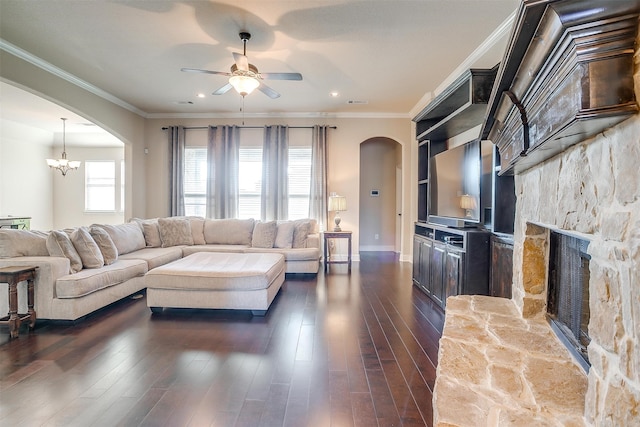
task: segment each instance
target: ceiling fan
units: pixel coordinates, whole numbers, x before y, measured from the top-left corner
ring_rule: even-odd
[[[189,68],[182,68],[181,71],[186,72],[194,72],[199,73],[224,75],[229,77],[229,82],[212,93],[214,95],[221,95],[227,92],[233,88],[243,97],[249,94],[256,88],[268,96],[273,99],[280,97],[280,94],[263,83],[262,80],[302,80],[302,75],[299,73],[260,73],[255,65],[249,63],[246,54],[246,47],[247,41],[251,38],[251,34],[247,32],[240,32],[239,35],[243,43],[243,54],[233,52],[233,57],[235,62],[231,67],[231,72],[212,71],[208,70]]]

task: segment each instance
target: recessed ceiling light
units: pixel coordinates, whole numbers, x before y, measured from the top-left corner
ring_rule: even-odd
[[[205,94],[203,93],[198,93],[197,96],[199,98],[205,98]]]
[[[335,98],[336,97],[340,96],[339,95],[339,92],[335,91],[331,91],[333,92],[330,92],[330,96]]]

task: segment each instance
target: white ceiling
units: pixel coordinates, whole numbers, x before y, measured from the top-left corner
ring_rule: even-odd
[[[78,78],[116,98],[119,103],[146,117],[237,115],[242,105],[240,96],[233,91],[215,97],[210,93],[226,83],[225,76],[180,72],[182,67],[227,71],[233,63],[231,52],[241,52],[243,46],[237,34],[243,29],[253,36],[247,46],[247,57],[263,72],[300,72],[304,81],[265,81],[269,86],[281,93],[281,97],[274,100],[257,91],[245,98],[245,113],[261,115],[391,115],[408,116],[423,106],[420,101],[437,89],[515,11],[519,0],[228,0],[206,1],[124,0],[0,0],[0,36],[7,46],[16,47]],[[500,60],[505,46],[502,41],[467,66],[490,68]],[[2,85],[1,115],[15,117],[11,107],[19,104],[19,94]],[[59,122],[60,112],[53,112],[52,120]],[[341,93],[336,99],[329,96],[332,90]],[[32,100],[26,103],[36,110],[38,104]],[[30,120],[45,119],[34,113]],[[348,101],[366,101],[361,104]]]

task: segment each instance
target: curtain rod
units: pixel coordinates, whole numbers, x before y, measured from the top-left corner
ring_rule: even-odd
[[[250,129],[262,129],[266,126],[235,126],[239,128]],[[314,127],[312,126],[288,126],[289,129],[311,129]],[[197,126],[193,127],[184,127],[185,130],[204,129],[208,129],[209,126]],[[333,129],[337,129],[337,126],[327,126],[328,128]],[[160,129],[164,130],[168,130],[168,127],[163,127]]]

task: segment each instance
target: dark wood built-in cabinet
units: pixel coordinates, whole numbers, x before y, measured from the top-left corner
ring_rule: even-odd
[[[513,189],[513,177],[498,177],[499,158],[495,158],[484,178],[489,180],[487,196],[491,201],[491,212],[483,212],[483,218],[478,227],[452,228],[428,222],[429,184],[429,159],[447,149],[450,139],[481,124],[484,117],[492,86],[498,70],[497,66],[492,69],[472,69],[462,75],[429,104],[414,118],[418,143],[418,208],[413,247],[413,280],[415,285],[433,299],[440,307],[445,308],[447,297],[460,294],[491,294],[491,260],[495,258],[491,254],[490,237],[493,223],[499,224],[501,233],[512,233],[515,196]],[[496,187],[506,194],[498,194],[494,191]],[[495,273],[504,278],[508,273],[498,274],[498,266]]]
[[[432,298],[440,307],[445,308],[447,296],[463,294],[489,294],[489,265],[488,258],[490,233],[486,231],[477,229],[453,229],[442,226],[417,224],[415,227],[413,277],[414,284]]]

